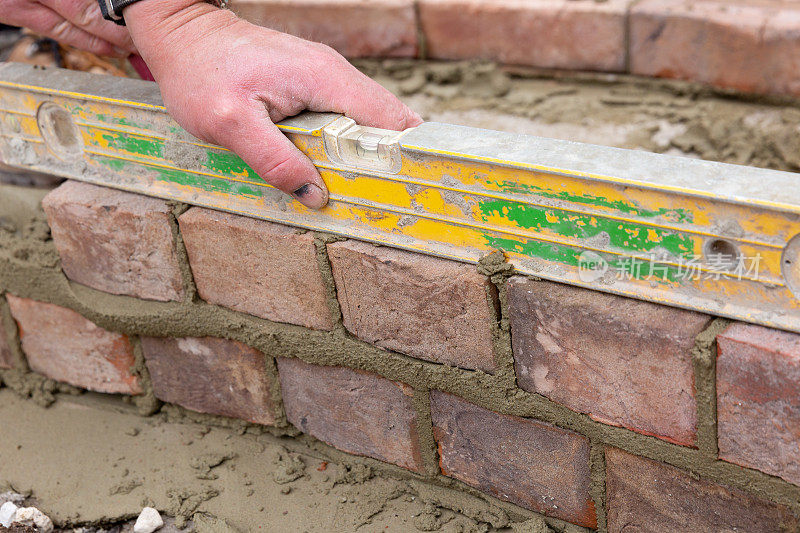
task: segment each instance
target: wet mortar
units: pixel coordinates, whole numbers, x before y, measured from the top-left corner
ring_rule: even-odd
[[[0,427],[11,428],[0,441],[0,492],[9,488],[27,494],[61,526],[120,527],[124,532],[143,505],[154,504],[178,524],[197,531],[259,530],[334,531],[547,531],[542,521],[520,508],[489,498],[436,474],[436,456],[431,435],[423,436],[429,484],[397,468],[340,453],[282,423],[273,429],[192,413],[173,406],[163,406],[149,394],[133,401],[111,396],[87,394],[26,372],[18,344],[14,346],[19,368],[0,373],[7,390],[0,390]],[[244,341],[271,356],[299,357],[312,363],[339,364],[369,370],[413,385],[422,429],[430,419],[426,390],[436,387],[497,411],[535,417],[588,436],[592,443],[592,493],[603,530],[603,442],[656,459],[800,509],[800,490],[772,477],[716,462],[716,436],[710,420],[714,419],[713,333],[726,323],[716,320],[698,338],[693,354],[700,419],[696,451],[598,423],[515,387],[507,321],[502,315],[508,270],[497,256],[485,259],[477,268],[492,279],[502,306],[498,309],[495,342],[498,371],[493,375],[446,367],[382,351],[350,337],[342,326],[324,243],[336,237],[315,233],[320,267],[330,288],[329,305],[340,323],[333,332],[318,332],[257,319],[196,301],[193,288],[184,303],[156,303],[103,294],[65,280],[39,205],[44,190],[5,186],[0,189],[0,290],[74,308],[103,327],[135,335],[176,336],[213,335]],[[793,103],[715,93],[698,86],[609,75],[554,76],[473,63],[431,63],[398,60],[358,62],[359,68],[399,95],[426,119],[786,170],[800,170],[800,110]],[[555,531],[580,531],[556,520],[547,520]],[[147,382],[146,370],[139,356],[136,368]],[[186,285],[192,284],[183,254]],[[8,319],[8,309],[0,302],[0,312]],[[176,216],[186,207],[176,204]]]

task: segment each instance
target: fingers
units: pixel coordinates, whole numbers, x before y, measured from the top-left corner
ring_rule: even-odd
[[[26,16],[26,27],[36,32],[52,38],[61,43],[70,45],[100,55],[110,56],[119,54],[111,43],[76,26],[49,8],[41,5],[35,5]]]
[[[328,200],[327,188],[317,170],[308,158],[294,146],[290,140],[262,113],[252,112],[249,116],[239,119],[237,126],[214,136],[216,141],[234,152],[256,171],[261,178],[271,185],[292,196],[310,209],[318,209],[324,206]]]
[[[97,0],[39,0],[44,4],[52,9],[75,26],[112,44],[124,51],[130,53],[137,52],[127,28],[103,19]]]
[[[342,58],[333,68],[325,68],[321,64],[316,67],[326,74],[313,89],[314,95],[308,107],[314,111],[332,111],[344,114],[362,125],[399,131],[419,125],[423,122],[420,116],[410,109],[389,91],[373,80],[363,74]]]

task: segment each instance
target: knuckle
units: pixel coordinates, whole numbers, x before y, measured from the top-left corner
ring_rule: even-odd
[[[314,47],[314,55],[318,61],[333,64],[341,63],[346,61],[344,57],[341,54],[331,47],[322,43],[313,43]]]
[[[87,27],[98,21],[101,16],[98,2],[85,2],[79,9],[76,16],[76,23],[82,27]]]
[[[241,121],[241,108],[240,104],[236,98],[229,96],[217,97],[207,110],[208,122],[213,129],[232,129],[237,127]]]
[[[66,20],[62,20],[55,23],[50,29],[50,37],[57,41],[64,40],[68,38],[71,32],[72,26],[70,22]]]
[[[297,174],[296,169],[296,159],[292,154],[281,152],[276,153],[272,153],[263,163],[260,174],[262,178],[275,187],[288,192],[292,192],[291,182]]]

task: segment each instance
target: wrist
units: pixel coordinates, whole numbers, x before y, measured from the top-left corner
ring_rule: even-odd
[[[159,69],[159,64],[175,53],[192,45],[195,40],[202,37],[214,28],[224,24],[228,20],[237,18],[231,12],[217,7],[202,0],[143,0],[126,7],[123,12],[130,34],[140,53],[154,73]]]

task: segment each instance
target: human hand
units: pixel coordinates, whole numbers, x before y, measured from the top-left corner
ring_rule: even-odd
[[[174,119],[197,138],[226,147],[236,153],[268,183],[291,195],[308,207],[316,209],[327,204],[327,189],[315,167],[278,129],[274,123],[305,110],[343,113],[362,125],[397,130],[418,125],[422,120],[388,91],[361,73],[330,47],[250,24],[232,13],[195,0],[145,0],[126,7],[123,14],[138,49],[159,85],[166,107]]]
[[[0,0],[0,22],[11,25],[24,27],[63,43],[103,56],[114,56],[125,57],[136,51],[127,29],[102,18],[97,0]]]

